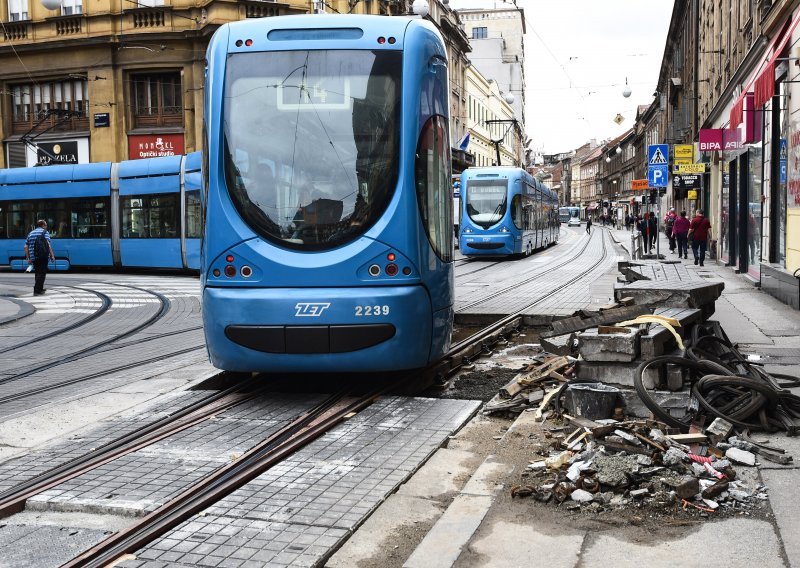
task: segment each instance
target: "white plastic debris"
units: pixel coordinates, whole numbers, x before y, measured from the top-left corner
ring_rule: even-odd
[[[571,495],[571,500],[579,502],[591,502],[594,498],[593,494],[586,491],[582,489],[575,489]]]
[[[726,450],[725,457],[733,462],[749,466],[754,466],[756,462],[756,459],[753,453],[733,447]]]

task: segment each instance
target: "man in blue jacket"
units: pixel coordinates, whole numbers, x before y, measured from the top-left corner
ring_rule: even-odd
[[[48,269],[48,260],[55,261],[55,259],[50,240],[50,236],[47,230],[47,224],[45,220],[37,220],[37,227],[28,234],[24,248],[25,255],[29,265],[32,265],[35,273],[34,295],[41,295],[45,293],[44,283]]]

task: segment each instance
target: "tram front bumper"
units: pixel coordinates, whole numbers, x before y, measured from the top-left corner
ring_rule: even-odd
[[[395,370],[419,368],[427,364],[430,356],[433,314],[428,293],[423,286],[400,286],[396,287],[371,287],[300,289],[272,288],[222,288],[206,287],[203,292],[203,318],[207,344],[212,364],[221,369],[233,371],[328,372]]]

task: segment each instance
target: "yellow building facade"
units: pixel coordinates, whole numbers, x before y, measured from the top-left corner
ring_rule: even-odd
[[[0,168],[55,163],[80,163],[112,161],[189,153],[201,149],[205,53],[212,34],[224,23],[246,19],[296,14],[343,13],[390,15],[408,14],[411,3],[376,0],[286,0],[281,2],[248,0],[234,2],[223,0],[0,0]],[[439,27],[447,44],[451,63],[451,82],[455,82],[452,104],[455,117],[463,115],[464,51],[470,47],[455,15],[447,6],[433,1],[429,18]]]

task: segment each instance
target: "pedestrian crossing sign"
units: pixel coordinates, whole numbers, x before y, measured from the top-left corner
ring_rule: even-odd
[[[668,160],[669,150],[667,144],[655,144],[653,145],[648,145],[648,165],[652,166],[655,165],[668,165]]]

